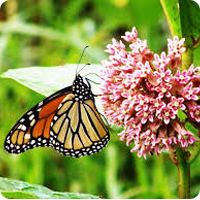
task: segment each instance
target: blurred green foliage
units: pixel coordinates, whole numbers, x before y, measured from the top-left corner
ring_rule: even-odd
[[[141,38],[147,38],[150,50],[160,52],[166,49],[166,38],[170,37],[167,25],[159,0],[81,0],[77,1],[71,0],[32,0],[26,1],[10,0],[2,5],[0,12],[0,73],[10,69],[33,66],[55,66],[67,63],[77,63],[85,45],[91,46],[87,51],[82,62],[100,63],[106,56],[103,51],[113,36],[119,38],[126,30],[130,30],[133,26],[137,27]],[[177,172],[175,167],[170,161],[167,154],[164,154],[159,157],[155,156],[149,157],[145,160],[130,153],[130,148],[126,147],[124,142],[118,141],[118,137],[111,130],[111,140],[108,146],[101,152],[96,155],[77,159],[66,157],[56,152],[50,148],[40,148],[32,150],[20,155],[10,155],[3,150],[3,145],[6,135],[14,124],[23,113],[44,98],[36,93],[11,80],[0,79],[0,176],[18,179],[24,181],[36,184],[40,184],[57,191],[88,193],[95,195],[99,195],[106,198],[177,198]],[[191,196],[194,197],[199,193],[200,183],[200,157],[191,165]],[[194,62],[196,65],[200,64],[200,48],[195,49],[195,58]]]

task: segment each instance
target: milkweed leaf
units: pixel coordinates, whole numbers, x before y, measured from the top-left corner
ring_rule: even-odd
[[[12,199],[99,199],[99,197],[88,194],[71,193],[63,192],[59,192],[53,191],[43,186],[39,185],[29,184],[29,183],[11,179],[5,178],[0,178],[0,190],[2,195],[7,198]]]

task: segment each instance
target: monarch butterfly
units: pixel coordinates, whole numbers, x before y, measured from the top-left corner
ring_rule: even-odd
[[[53,94],[42,101],[25,113],[14,126],[9,133],[6,138],[4,146],[6,151],[10,153],[18,154],[39,146],[46,147],[52,147],[57,151],[65,155],[78,158],[78,157],[86,155],[91,155],[100,151],[107,145],[110,137],[109,132],[96,108],[95,104],[94,95],[91,90],[91,86],[87,78],[85,83],[82,77],[78,72],[72,85],[61,90]]]

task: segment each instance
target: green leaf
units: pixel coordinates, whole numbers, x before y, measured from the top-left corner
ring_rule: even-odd
[[[180,14],[181,20],[181,24],[183,37],[191,37],[191,36],[196,39],[199,37],[200,33],[200,11],[199,13],[200,7],[200,1],[198,0],[179,0]]]
[[[0,178],[0,190],[2,195],[7,198],[12,199],[34,199],[38,198],[43,199],[99,199],[99,197],[88,194],[67,193],[65,192],[56,192],[49,189],[43,186],[30,184],[29,183],[16,180],[14,180],[6,178]]]
[[[187,130],[193,133],[196,137],[197,138],[199,138],[198,133],[198,129],[195,128],[190,122],[186,122],[185,125],[186,130]]]
[[[181,122],[185,121],[187,117],[187,115],[180,109],[178,109],[178,111],[177,115]]]
[[[110,128],[110,132],[112,133],[113,132],[115,134],[119,133],[123,131],[123,127],[122,126],[120,127],[116,125],[112,125]]]
[[[75,79],[77,64],[68,64],[64,66],[50,67],[34,67],[15,69],[9,70],[5,72],[0,76],[4,78],[9,78],[14,80],[31,89],[45,96],[48,96],[57,91],[65,87],[72,85],[74,79]],[[99,75],[101,65],[95,64],[91,65],[89,65],[84,68],[80,74],[83,76],[90,73],[94,73],[98,75]],[[94,84],[93,82],[89,82],[91,83],[92,90],[94,94],[102,94],[99,84]],[[93,81],[100,83],[101,79],[97,76],[93,74],[91,74],[86,77]],[[96,105],[98,109],[102,114],[104,112],[103,111],[99,98],[96,98]],[[79,69],[80,69],[86,65],[79,65]]]
[[[5,191],[0,193],[6,198],[9,199],[39,199],[38,197],[32,194],[26,193],[27,192],[16,191],[12,192],[14,191]]]
[[[180,37],[181,35],[181,27],[179,14],[178,1],[179,0],[160,0],[164,12],[169,26],[170,31],[172,35],[176,35]]]

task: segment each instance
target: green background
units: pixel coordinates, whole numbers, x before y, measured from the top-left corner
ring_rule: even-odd
[[[166,40],[170,35],[159,0],[64,0],[8,0],[2,7],[0,11],[0,74],[6,70],[32,66],[56,66],[68,63],[77,63],[85,45],[91,46],[85,54],[82,63],[90,62],[97,63],[108,57],[104,52],[105,47],[111,40],[113,36],[118,39],[127,30],[131,30],[134,25],[138,30],[140,38],[148,40],[149,48],[154,52],[160,52],[166,49]],[[53,190],[67,192],[88,193],[106,198],[177,198],[178,190],[177,181],[178,177],[176,168],[170,161],[166,153],[159,156],[148,156],[147,160],[140,158],[135,154],[130,153],[130,148],[126,147],[125,142],[120,142],[118,136],[111,132],[111,140],[108,146],[98,154],[77,159],[66,157],[49,148],[38,148],[19,155],[10,155],[3,150],[3,145],[6,135],[17,120],[30,108],[44,98],[40,95],[10,79],[0,79],[0,176],[16,179],[46,186]],[[191,196],[195,197],[199,192],[200,184],[200,157],[191,165]],[[200,49],[195,49],[195,65],[199,64]]]

